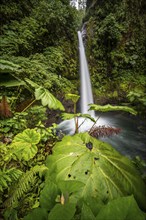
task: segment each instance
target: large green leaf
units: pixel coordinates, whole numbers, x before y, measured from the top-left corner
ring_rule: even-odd
[[[127,196],[129,197],[124,197],[118,198],[109,202],[107,205],[102,207],[96,218],[96,220],[116,220],[145,220],[145,218],[144,214],[139,208],[133,196]]]
[[[82,191],[85,185],[83,182],[79,181],[78,181],[74,179],[75,180],[60,180],[57,184],[64,198],[64,203],[68,202],[68,200],[73,203],[77,203],[77,202],[80,198],[79,194],[80,196],[80,193],[78,192]]]
[[[13,150],[12,150],[15,155],[16,155],[19,160],[23,160],[27,161],[34,157],[36,154],[38,150],[36,144],[38,144],[40,140],[40,134],[33,129],[27,129],[17,135],[16,135],[13,141],[11,146]]]
[[[19,79],[19,78],[14,75],[16,75],[15,72],[21,67],[9,61],[5,60],[0,60],[0,86],[10,87],[21,86],[19,85],[24,85],[24,82]]]
[[[35,96],[36,100],[41,100],[43,106],[47,106],[52,109],[59,109],[63,111],[65,110],[64,107],[61,102],[57,99],[46,89],[40,86],[29,79],[27,78],[25,78],[25,82],[27,83],[34,88],[35,88]]]
[[[138,203],[142,208],[146,208],[146,202],[145,204],[146,194],[146,190],[145,185],[138,172],[133,165],[129,159],[123,156],[114,149],[108,144],[95,139],[91,137],[88,134],[85,133],[81,134],[77,134],[71,137],[69,136],[64,137],[62,141],[56,144],[53,150],[53,155],[49,156],[47,160],[47,165],[49,168],[47,175],[53,180],[57,182],[61,180],[75,180],[83,182],[85,185],[79,193],[81,197],[82,197],[86,200],[90,197],[97,197],[101,201],[105,202],[105,203],[109,200],[122,196],[133,194],[136,199]]]
[[[135,110],[129,107],[125,106],[113,106],[109,104],[103,106],[94,104],[89,104],[90,107],[89,110],[101,111],[102,112],[117,111],[123,111],[128,112],[134,115],[138,114],[137,113]]]
[[[84,202],[82,207],[81,214],[81,220],[95,220],[95,217],[89,206],[87,206]]]
[[[76,117],[81,117],[86,119],[86,118],[91,120],[92,122],[96,122],[96,121],[93,117],[92,118],[90,114],[85,114],[79,113],[73,114],[75,113],[62,113],[61,116],[63,120],[70,120]]]
[[[39,85],[30,80],[31,79],[25,78],[25,82],[27,83],[34,88],[39,88]]]
[[[24,217],[24,220],[47,220],[48,218],[48,214],[46,209],[44,209],[37,207],[39,208],[33,209],[31,213]]]
[[[84,183],[81,182],[76,180],[62,180],[58,182],[58,186],[61,191],[62,192],[64,193],[68,192],[69,194],[74,193],[79,191],[84,187]]]
[[[40,205],[41,207],[46,209],[46,210],[50,211],[56,203],[55,200],[58,194],[59,194],[58,191],[57,185],[50,181],[48,181],[45,185],[45,186],[42,191],[40,197]]]
[[[63,106],[60,101],[53,96],[49,91],[42,87],[38,87],[40,88],[35,89],[35,94],[36,100],[41,100],[43,106],[47,106],[52,109],[59,109],[63,111],[65,110]]]
[[[20,81],[10,76],[11,77],[5,76],[7,77],[3,76],[1,79],[0,86],[9,87],[13,87],[17,86],[24,85],[24,82],[22,81]]]
[[[74,215],[76,210],[75,208],[75,204],[69,203],[68,203],[64,205],[58,204],[56,204],[49,214],[48,219],[49,220],[70,220],[72,219]]]
[[[65,94],[65,98],[68,100],[72,100],[73,103],[77,103],[77,102],[80,97],[79,95],[73,94],[67,93],[69,94]]]

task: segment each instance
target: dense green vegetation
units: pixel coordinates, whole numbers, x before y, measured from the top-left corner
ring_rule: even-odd
[[[1,0],[1,19],[0,86],[0,210],[2,214],[0,218],[7,220],[48,220],[99,220],[103,219],[126,220],[144,220],[146,216],[146,198],[145,175],[141,172],[146,163],[138,158],[133,161],[120,154],[112,146],[99,140],[99,136],[110,135],[119,133],[121,129],[106,127],[95,127],[96,120],[88,114],[77,113],[77,103],[79,99],[78,90],[79,81],[78,72],[79,66],[78,62],[77,31],[80,27],[83,16],[86,23],[87,36],[86,47],[92,79],[96,104],[90,105],[90,109],[102,112],[113,111],[124,111],[135,115],[144,112],[145,102],[145,53],[144,49],[145,43],[145,1],[134,1],[130,0],[116,1],[87,1],[87,9],[84,17],[85,8],[81,5],[86,1],[79,1],[80,5],[79,11],[72,7],[69,0]],[[75,131],[73,136],[68,136],[57,130],[57,121],[73,119],[75,124]],[[87,118],[95,124],[85,133],[79,133],[79,129]],[[121,103],[119,105],[99,105],[107,102]],[[79,117],[85,118],[79,125]],[[130,108],[130,102],[135,108]]]
[[[145,52],[146,44],[146,29],[145,25],[146,21],[146,4],[144,0],[115,0],[113,1],[109,0],[103,1],[99,0],[91,1],[87,1],[87,7],[88,5],[86,16],[84,20],[86,22],[87,38],[86,44],[89,64],[93,83],[95,90],[95,98],[98,102],[100,100],[104,103],[109,102],[130,102],[140,110],[145,110],[146,104],[146,56]],[[103,97],[98,99],[101,95]]]
[[[62,94],[67,90],[74,90],[74,85],[66,79],[76,78],[77,72],[77,40],[76,31],[79,24],[79,14],[76,9],[69,6],[69,1],[25,1],[21,0],[18,4],[17,1],[10,1],[8,5],[7,1],[2,1],[1,10],[2,19],[1,38],[1,57],[2,61],[9,61],[11,65],[15,64],[19,65],[18,71],[15,68],[14,76],[20,79],[24,79],[26,77],[49,89],[54,92],[60,90]],[[8,70],[6,69],[3,74]]]

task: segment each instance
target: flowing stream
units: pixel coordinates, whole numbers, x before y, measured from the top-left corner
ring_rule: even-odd
[[[88,104],[93,103],[93,99],[92,90],[89,71],[83,43],[82,36],[81,32],[78,32],[79,45],[80,59],[80,73],[81,89],[80,93],[81,99],[80,107],[81,105],[81,113],[86,113],[91,114],[91,116],[95,118],[99,117],[96,126],[111,126],[121,128],[121,132],[117,135],[109,136],[111,137],[99,138],[102,140],[109,143],[116,149],[124,155],[129,156],[127,157],[133,158],[136,156],[140,156],[141,159],[146,160],[146,123],[136,116],[132,116],[126,113],[115,113],[111,112],[102,114],[98,113],[95,115],[94,111],[88,111]],[[64,133],[70,135],[74,134],[75,128],[74,120],[66,120],[58,125],[58,130],[60,130]],[[86,120],[83,124],[84,119],[79,117],[79,132],[83,132],[89,130],[93,124],[90,120]]]

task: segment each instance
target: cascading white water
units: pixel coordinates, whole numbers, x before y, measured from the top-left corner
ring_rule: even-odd
[[[91,85],[90,76],[88,68],[88,64],[87,61],[84,47],[82,37],[82,35],[80,31],[78,31],[79,46],[80,62],[80,81],[81,87],[80,91],[81,101],[80,105],[81,107],[81,113],[84,114],[89,114],[94,118],[96,119],[95,112],[93,111],[88,111],[89,107],[88,104],[92,104],[94,103],[93,100],[92,89]],[[69,120],[67,120],[63,122],[58,125],[58,129],[60,129],[69,134],[74,134],[75,130],[75,124],[73,119]],[[93,123],[90,119],[80,118],[78,118],[79,128],[79,132],[83,132],[88,130],[92,127]],[[100,125],[106,125],[105,120],[104,120],[100,118],[98,121]]]
[[[123,130],[122,131],[119,135],[108,138],[102,138],[102,140],[106,141],[111,144],[114,147],[120,152],[125,155],[132,157],[139,155],[145,160],[146,160],[146,149],[145,147],[146,137],[143,133],[139,131],[138,127],[141,127],[140,123],[134,121],[128,117],[120,114],[116,114],[112,115],[108,113],[106,114],[99,118],[99,116],[96,125],[99,126],[104,126],[119,127]],[[87,62],[82,38],[81,32],[78,32],[79,44],[80,53],[80,57],[81,85],[81,100],[82,98],[81,107],[81,112],[84,113],[90,113],[94,118],[94,112],[88,112],[88,104],[93,102],[92,90],[91,85]],[[67,134],[73,135],[75,132],[75,126],[74,119],[70,119],[72,120],[68,120],[61,122],[58,126],[58,131],[60,131]],[[93,124],[94,123],[89,120],[84,121],[84,118],[79,118],[79,125],[81,125],[79,128],[79,132],[82,132],[89,131]]]
[[[94,111],[88,111],[89,107],[88,104],[94,103],[93,100],[92,89],[90,77],[88,66],[88,65],[85,52],[84,46],[82,38],[82,35],[80,31],[78,31],[79,46],[80,62],[80,73],[81,91],[81,113],[85,114],[86,113],[92,114],[90,115],[93,117],[95,117],[95,115]]]

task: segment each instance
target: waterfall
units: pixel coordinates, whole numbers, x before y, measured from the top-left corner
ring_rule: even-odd
[[[88,104],[94,103],[93,100],[92,88],[91,83],[90,76],[89,72],[88,65],[85,52],[84,46],[82,38],[82,35],[80,31],[78,31],[79,48],[80,60],[80,76],[81,88],[80,92],[81,96],[81,113],[86,114],[86,113],[91,114],[92,117],[95,117],[95,115],[94,111],[88,111],[89,107]]]
[[[80,62],[80,79],[81,87],[80,91],[81,101],[81,113],[84,114],[89,114],[94,118],[96,119],[95,112],[93,111],[88,111],[89,107],[88,104],[94,103],[93,100],[92,90],[90,78],[86,56],[82,38],[82,35],[80,31],[78,31],[79,46]],[[75,133],[75,124],[74,119],[70,119],[72,120],[68,120],[61,122],[58,126],[58,130],[60,130],[64,132],[65,133],[70,134],[70,135]],[[86,119],[81,117],[79,119],[78,117],[79,128],[79,132],[83,132],[87,131],[92,127],[93,123],[90,119]],[[100,125],[105,125],[106,123],[107,122],[103,119],[101,117],[98,121]]]
[[[105,141],[109,143],[116,149],[124,155],[128,155],[130,157],[135,157],[139,154],[142,159],[146,160],[146,151],[145,147],[146,137],[143,132],[141,132],[138,128],[142,125],[139,121],[139,117],[135,122],[135,119],[130,118],[128,114],[128,117],[118,113],[107,113],[98,118],[98,122],[97,120],[96,126],[101,126],[118,127],[122,128],[122,132],[119,135],[111,137],[105,137],[99,138],[103,141]],[[78,32],[79,43],[80,57],[80,64],[81,86],[81,112],[84,113],[89,113],[88,110],[88,104],[93,102],[92,90],[86,57],[81,32]],[[60,123],[57,127],[58,135],[62,135],[62,132],[69,135],[73,135],[75,132],[75,124],[74,119],[70,119],[72,120],[67,120]],[[84,121],[84,118],[79,118],[79,125],[81,125],[79,128],[79,132],[82,132],[89,131],[93,125],[93,124],[94,123],[89,120]],[[94,117],[94,113],[95,112],[91,111],[91,116]],[[139,133],[139,135],[136,134]]]

